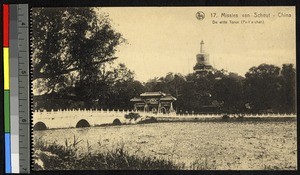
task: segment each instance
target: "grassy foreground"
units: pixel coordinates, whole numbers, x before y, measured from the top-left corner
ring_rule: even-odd
[[[89,151],[83,154],[79,155],[78,152],[77,144],[82,141],[75,138],[74,135],[74,142],[69,145],[67,141],[65,145],[59,145],[55,143],[47,144],[39,139],[36,139],[34,149],[35,149],[34,156],[34,170],[130,170],[170,170],[183,169],[184,165],[175,164],[173,161],[149,157],[138,157],[134,155],[130,155],[123,147],[118,148],[105,153],[93,153],[93,154]],[[92,150],[90,146],[88,146],[88,150]]]

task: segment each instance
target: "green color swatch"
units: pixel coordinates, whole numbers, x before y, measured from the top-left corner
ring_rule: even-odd
[[[4,93],[4,127],[5,133],[10,133],[10,92],[9,90],[5,90]]]

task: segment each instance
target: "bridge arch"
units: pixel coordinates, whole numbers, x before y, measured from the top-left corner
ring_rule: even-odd
[[[112,124],[115,125],[121,125],[121,121],[120,120],[116,118],[117,119],[114,119]]]
[[[76,125],[76,128],[86,127],[90,127],[90,125],[88,121],[84,119],[82,119],[78,121]]]
[[[48,129],[45,123],[43,122],[38,122],[34,125],[33,130],[47,130]]]

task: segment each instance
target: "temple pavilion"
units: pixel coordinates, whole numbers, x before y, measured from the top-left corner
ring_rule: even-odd
[[[176,98],[172,96],[159,91],[160,92],[146,92],[139,95],[141,96],[132,98],[130,101],[134,103],[134,110],[139,111],[147,112],[160,113],[170,113],[175,112],[174,108],[173,107],[173,102],[176,101]]]

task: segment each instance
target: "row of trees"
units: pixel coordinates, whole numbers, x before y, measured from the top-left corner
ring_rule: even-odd
[[[58,109],[77,108],[132,109],[133,105],[129,100],[145,91],[162,91],[170,94],[177,98],[175,106],[178,112],[192,111],[197,112],[203,112],[208,109],[212,112],[267,112],[295,112],[295,70],[292,65],[285,65],[281,68],[271,65],[264,64],[250,69],[244,77],[221,70],[217,70],[205,76],[198,77],[194,74],[184,75],[169,72],[165,77],[153,78],[144,84],[134,79],[134,72],[130,70],[123,63],[113,67],[113,61],[118,58],[114,56],[118,45],[126,44],[126,40],[112,26],[108,15],[104,13],[99,13],[95,8],[33,8],[32,13],[32,32],[33,94],[34,109]]]
[[[186,76],[170,73],[159,79],[153,79],[145,84],[146,90],[151,91],[161,91],[172,94],[173,96],[177,97],[176,106],[178,112],[192,111],[197,112],[228,112],[232,113],[243,112],[260,113],[265,112],[294,113],[296,109],[296,91],[295,87],[296,71],[291,64],[284,64],[282,68],[272,65],[266,64],[262,64],[256,67],[252,67],[245,75],[245,78],[234,73],[227,72],[224,70],[214,70],[214,73],[210,73],[205,76],[198,76],[194,73]]]

